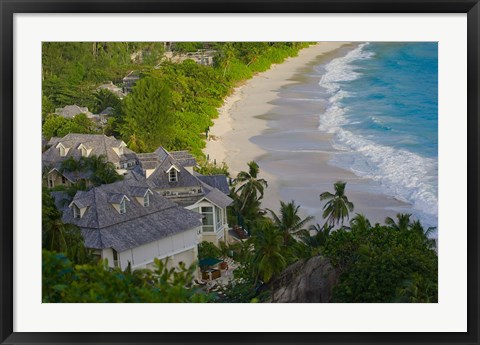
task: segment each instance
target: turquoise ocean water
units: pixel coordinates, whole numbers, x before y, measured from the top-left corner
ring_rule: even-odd
[[[436,43],[363,43],[343,56],[336,58],[317,68],[323,75],[318,84],[320,93],[328,99],[326,111],[319,115],[318,130],[333,134],[333,146],[338,152],[333,155],[330,164],[349,170],[358,176],[369,178],[377,182],[385,193],[412,205],[414,217],[420,219],[424,225],[437,226],[438,208],[438,52]]]

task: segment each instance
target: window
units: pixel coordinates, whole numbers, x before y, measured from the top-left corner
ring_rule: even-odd
[[[73,203],[73,210],[74,218],[81,218],[81,214],[80,210],[75,203],[74,205]]]
[[[62,184],[66,184],[66,179],[63,175],[62,178]]]
[[[202,227],[203,232],[214,232],[214,222],[213,211],[213,207],[201,207],[202,221],[203,226]]]
[[[81,150],[82,157],[88,157],[88,153],[86,148],[83,146],[82,145]]]
[[[119,267],[118,254],[116,250],[112,249],[113,255],[114,267]]]
[[[169,173],[169,182],[177,182],[177,172],[176,170],[172,168]]]
[[[120,203],[119,213],[122,214],[126,213],[126,202],[124,197]]]
[[[149,193],[148,191],[144,197],[144,204],[143,202],[144,207],[150,206],[149,205]]]
[[[64,147],[62,146],[64,145],[61,145],[59,146],[60,156],[65,157],[66,155],[66,151]]]
[[[217,226],[217,230],[221,228],[223,222],[221,209],[217,207],[215,207],[215,211]]]

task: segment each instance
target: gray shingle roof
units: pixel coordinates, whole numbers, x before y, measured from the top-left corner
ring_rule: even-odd
[[[164,189],[184,187],[200,187],[200,181],[196,178],[175,160],[172,156],[168,155],[163,160],[157,167],[155,171],[148,177],[148,181],[153,185],[155,189]],[[177,175],[177,182],[170,182],[169,177],[167,172],[171,167],[173,164],[179,171]]]
[[[63,108],[59,108],[55,109],[55,114],[59,115],[66,118],[72,118],[79,114],[86,114],[87,116],[91,116],[92,114],[93,113],[89,112],[87,107],[81,107],[77,105],[68,105]]]
[[[139,163],[143,169],[155,169],[160,163],[160,161],[158,155],[154,153],[143,153],[141,154],[137,154],[137,158],[139,162]]]
[[[135,159],[136,153],[126,147],[123,148],[123,154],[119,156],[114,150],[114,148],[119,148],[123,142],[112,137],[109,137],[102,134],[79,134],[71,133],[61,138],[51,138],[48,144],[52,146],[42,154],[42,162],[44,166],[56,166],[64,160],[70,157],[77,159],[81,158],[81,150],[78,149],[81,144],[92,150],[88,156],[98,156],[102,155],[106,157],[108,161],[116,164]],[[65,157],[60,156],[60,150],[56,146],[60,143],[69,149]]]
[[[132,196],[139,197],[144,197],[149,189],[149,187],[145,186],[143,187],[131,187],[130,189],[130,193]]]
[[[141,188],[149,188],[144,179],[142,182],[138,175],[132,174],[124,180],[111,184],[93,188],[86,192],[77,192],[72,202],[80,202],[83,206],[88,205],[82,218],[73,218],[73,212],[70,208],[63,212],[63,222],[77,224],[82,230],[86,247],[99,249],[111,247],[118,251],[122,251],[194,228],[201,225],[201,215],[195,212],[187,210],[156,193],[150,196],[150,204],[146,208],[130,193]],[[126,213],[121,214],[112,206],[112,195],[124,195],[131,200],[126,202]]]
[[[193,167],[197,165],[196,158],[187,151],[173,151],[169,153],[181,166],[186,167]]]
[[[222,208],[224,208],[230,205],[233,201],[230,197],[226,195],[222,192],[216,188],[211,187],[206,184],[202,182],[202,185],[204,193],[204,198],[205,198],[218,206]]]
[[[212,187],[216,188],[226,195],[229,195],[230,191],[226,176],[221,174],[205,176],[203,175],[198,174],[196,175],[198,179]]]
[[[109,193],[109,197],[108,202],[111,203],[116,204],[120,204],[120,203],[126,196],[125,194],[119,193]]]
[[[102,112],[101,111],[99,115],[113,115],[114,113],[114,108],[112,107],[109,107],[105,108]]]

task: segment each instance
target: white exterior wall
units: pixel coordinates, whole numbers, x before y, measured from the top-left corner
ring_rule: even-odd
[[[114,263],[113,252],[111,248],[107,248],[102,250],[102,259],[107,259],[109,267],[114,267]]]
[[[118,253],[121,269],[125,269],[130,261],[133,269],[146,267],[153,262],[155,258],[161,259],[169,257],[173,257],[175,261],[171,263],[178,262],[176,258],[178,256],[188,265],[192,264],[196,259],[193,254],[198,244],[197,228],[194,228],[187,231],[156,241],[152,242]],[[113,262],[113,253],[112,255],[112,264]]]
[[[210,242],[218,246],[218,241],[222,241],[226,242],[228,240],[225,235],[228,229],[227,217],[225,208],[220,208],[207,200],[203,200],[195,204],[185,207],[187,209],[196,211],[201,213],[201,207],[213,207],[214,209],[213,215],[214,223],[214,232],[201,232],[202,237],[201,241],[205,241]],[[218,222],[216,208],[221,213],[220,217],[224,219],[219,225]]]

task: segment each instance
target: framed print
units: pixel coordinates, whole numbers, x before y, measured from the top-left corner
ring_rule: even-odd
[[[75,3],[64,1],[2,1],[1,105],[2,151],[1,170],[1,344],[46,343],[58,344],[309,343],[425,343],[478,344],[478,185],[479,1],[317,1],[307,2],[100,1]]]

